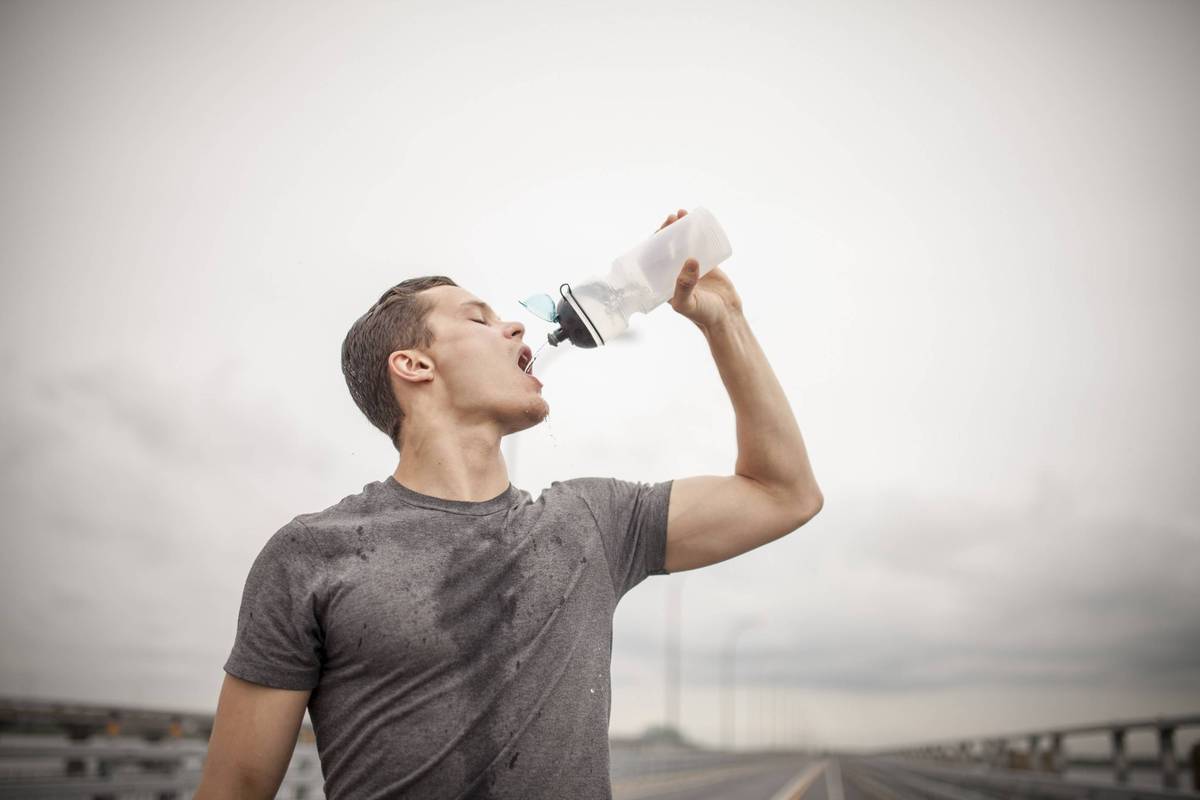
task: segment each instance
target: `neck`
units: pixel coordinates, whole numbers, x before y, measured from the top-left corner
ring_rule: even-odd
[[[417,492],[442,499],[477,502],[491,499],[503,493],[509,485],[507,468],[500,449],[500,435],[494,424],[467,425],[453,420],[408,427],[411,420],[405,420],[399,464],[393,475],[396,481]]]

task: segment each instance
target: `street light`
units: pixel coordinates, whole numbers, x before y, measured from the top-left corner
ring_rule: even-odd
[[[723,699],[721,711],[721,717],[723,736],[723,745],[731,751],[735,745],[735,724],[736,706],[735,691],[736,687],[735,672],[736,642],[739,636],[762,621],[760,616],[742,617],[732,625],[727,633],[722,653],[722,669]]]
[[[665,648],[665,693],[665,726],[682,737],[682,730],[680,718],[681,704],[680,700],[681,684],[681,634],[682,590],[686,575],[680,575],[667,581],[665,620],[666,625]]]

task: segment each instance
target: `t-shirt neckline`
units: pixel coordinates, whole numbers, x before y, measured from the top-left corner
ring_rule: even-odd
[[[398,482],[393,475],[388,475],[383,484],[401,500],[411,505],[458,514],[477,515],[485,515],[509,508],[519,492],[511,482],[502,493],[490,499],[481,501],[464,501],[436,497],[418,492]]]

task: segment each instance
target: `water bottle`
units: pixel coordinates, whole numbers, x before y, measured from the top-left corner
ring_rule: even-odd
[[[520,302],[536,316],[560,326],[547,335],[548,343],[555,346],[566,339],[578,347],[593,348],[607,343],[628,329],[630,317],[637,312],[648,313],[672,297],[677,278],[686,259],[694,258],[698,261],[700,277],[733,254],[727,236],[711,212],[702,207],[697,207],[674,222],[658,231],[615,260],[607,274],[593,276],[578,282],[564,283],[559,287],[560,299],[556,302],[547,294],[535,295]]]

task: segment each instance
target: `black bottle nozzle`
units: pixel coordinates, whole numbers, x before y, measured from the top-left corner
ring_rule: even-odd
[[[559,328],[548,334],[548,340],[551,345],[557,346],[561,341],[568,340],[577,347],[584,348],[596,348],[598,343],[584,322],[564,296],[557,306],[557,320],[560,324]]]

